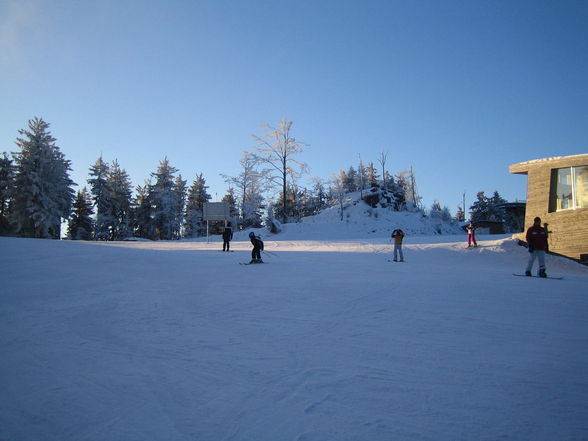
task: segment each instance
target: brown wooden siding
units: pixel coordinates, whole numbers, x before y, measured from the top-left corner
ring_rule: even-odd
[[[533,219],[537,216],[549,224],[549,241],[550,251],[580,260],[580,254],[588,254],[588,208],[549,212],[552,169],[581,166],[588,166],[588,154],[573,156],[521,163],[509,166],[510,173],[528,174],[527,193],[527,201],[525,219],[525,232],[533,223]]]

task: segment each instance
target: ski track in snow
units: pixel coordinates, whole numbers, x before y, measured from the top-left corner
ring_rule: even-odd
[[[588,289],[588,268],[567,260],[548,255],[548,273],[565,277],[562,281],[519,278],[510,274],[524,269],[528,253],[509,238],[480,237],[480,248],[465,249],[464,236],[408,236],[404,248],[406,263],[388,262],[393,248],[387,238],[320,240],[266,239],[268,265],[239,266],[238,262],[248,261],[251,247],[241,231],[230,247],[235,253],[218,253],[219,241],[89,243],[0,238],[0,349],[0,441],[16,440],[187,440],[261,441],[392,440],[588,440]]]

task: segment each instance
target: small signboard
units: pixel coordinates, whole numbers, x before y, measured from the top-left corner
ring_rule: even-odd
[[[211,202],[207,203],[204,203],[203,210],[203,214],[204,220],[209,221],[229,221],[231,218],[229,204],[225,202]]]

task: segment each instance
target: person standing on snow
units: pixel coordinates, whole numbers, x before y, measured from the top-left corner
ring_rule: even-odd
[[[264,248],[264,244],[260,237],[255,235],[253,232],[249,232],[249,237],[253,245],[253,249],[251,254],[252,256],[251,264],[258,263],[263,263],[261,256],[261,252]]]
[[[475,232],[476,228],[473,223],[474,222],[470,221],[466,228],[466,230],[468,234],[468,248],[471,247],[471,244],[473,241],[474,247],[477,247],[477,244],[475,236]]]
[[[405,235],[405,233],[400,229],[396,229],[392,232],[391,236],[394,240],[394,256],[393,261],[397,262],[398,261],[397,256],[399,253],[400,261],[400,262],[404,262],[402,247],[402,242]]]
[[[230,242],[233,238],[233,230],[231,224],[231,222],[228,222],[227,226],[225,226],[222,236],[223,238],[223,251],[227,251],[228,253],[230,246]]]
[[[546,251],[548,247],[547,238],[547,230],[541,226],[541,218],[536,217],[532,226],[526,231],[526,239],[530,255],[527,267],[525,273],[526,276],[531,276],[532,266],[537,258],[539,262],[538,277],[546,277],[545,258]]]

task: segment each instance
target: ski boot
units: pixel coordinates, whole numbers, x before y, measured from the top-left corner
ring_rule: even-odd
[[[532,276],[531,271],[527,270],[526,272],[525,270],[525,276],[531,277]]]
[[[538,276],[542,278],[546,278],[547,277],[546,270],[543,268],[542,267],[539,271]]]

